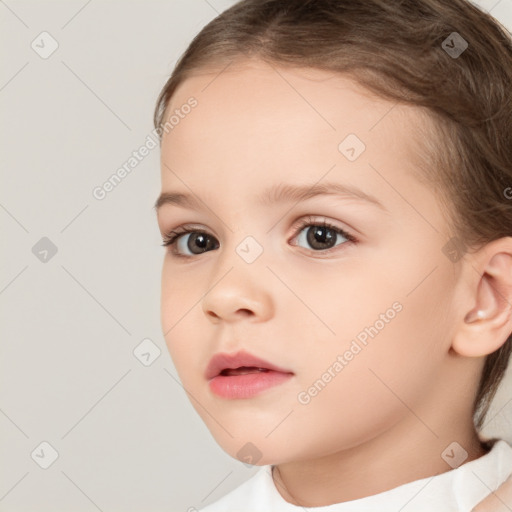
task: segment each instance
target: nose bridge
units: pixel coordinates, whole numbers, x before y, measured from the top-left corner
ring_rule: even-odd
[[[268,279],[268,270],[265,265],[263,244],[258,241],[255,236],[242,234],[241,239],[232,233],[231,240],[223,249],[216,262],[208,290],[203,297],[203,311],[211,317],[220,317],[227,320],[252,314],[256,316],[267,317],[272,308],[272,299],[270,291],[267,287]]]

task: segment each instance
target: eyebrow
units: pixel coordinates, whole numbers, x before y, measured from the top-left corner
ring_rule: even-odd
[[[322,184],[304,185],[283,184],[269,187],[256,197],[258,206],[268,206],[282,202],[298,202],[318,196],[338,196],[342,198],[355,198],[376,206],[382,210],[388,212],[387,208],[375,197],[352,185],[335,182],[327,182]],[[158,211],[164,204],[169,204],[201,210],[205,208],[205,204],[194,195],[188,193],[172,192],[162,192],[156,201],[154,207]]]

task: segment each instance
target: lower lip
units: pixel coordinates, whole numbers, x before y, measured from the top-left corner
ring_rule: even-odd
[[[209,386],[212,392],[221,397],[231,399],[250,398],[269,388],[276,386],[283,383],[289,379],[294,374],[274,371],[251,373],[241,375],[229,376],[219,375],[213,378],[209,382]]]

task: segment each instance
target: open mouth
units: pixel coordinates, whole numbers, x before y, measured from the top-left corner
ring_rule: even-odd
[[[245,375],[246,374],[262,372],[266,372],[271,371],[265,368],[253,367],[249,367],[244,366],[234,369],[229,368],[223,369],[220,373],[220,375],[227,376]]]
[[[222,398],[233,399],[245,399],[250,398],[268,389],[276,386],[285,382],[292,377],[293,373],[285,373],[265,368],[248,366],[243,366],[236,368],[225,368],[215,377],[209,381],[209,386],[211,391]]]
[[[241,399],[250,398],[266,390],[282,384],[290,379],[295,374],[290,370],[283,368],[243,350],[233,354],[218,353],[213,356],[205,371],[204,376],[211,391],[222,398],[233,399]]]

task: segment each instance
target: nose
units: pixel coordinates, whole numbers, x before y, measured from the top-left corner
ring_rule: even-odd
[[[269,283],[267,279],[262,279],[259,272],[257,277],[254,270],[249,267],[241,270],[237,265],[217,279],[204,296],[202,302],[202,310],[212,323],[227,322],[235,322],[245,319],[258,322],[268,320],[273,314],[274,307],[272,297],[265,283]]]

